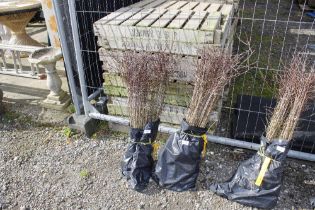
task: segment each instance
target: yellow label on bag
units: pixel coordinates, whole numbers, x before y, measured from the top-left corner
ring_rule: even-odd
[[[157,160],[158,153],[159,147],[160,149],[160,144],[158,142],[154,142],[153,144],[152,142],[153,152],[152,150],[152,155],[154,160]]]
[[[260,171],[255,183],[255,185],[260,186],[261,186],[263,179],[268,168],[272,159],[268,157],[265,157],[265,159],[263,163]]]
[[[202,156],[204,159],[206,155],[207,145],[207,141],[208,143],[207,138],[206,134],[205,134],[201,136],[203,137],[202,138],[204,142],[203,147]]]

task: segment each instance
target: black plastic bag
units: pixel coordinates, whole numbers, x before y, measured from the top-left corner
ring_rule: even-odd
[[[274,140],[269,143],[266,138],[262,137],[261,140],[261,148],[253,157],[241,163],[233,177],[225,183],[211,185],[210,190],[221,196],[233,201],[246,205],[259,208],[272,208],[276,206],[282,184],[283,168],[286,157],[289,149],[289,145],[288,141]],[[265,167],[265,173],[263,172]]]
[[[146,125],[144,129],[140,129],[130,128],[130,135],[131,143],[128,147],[123,158],[122,165],[122,174],[126,177],[131,188],[137,191],[141,191],[145,189],[148,184],[150,179],[152,175],[153,165],[153,161],[152,154],[153,148],[151,143],[155,140],[158,132],[158,127],[160,122],[159,120],[155,122],[151,122]]]
[[[181,125],[181,130],[171,135],[167,141],[164,147],[160,149],[158,156],[158,160],[155,169],[154,180],[162,187],[175,191],[183,191],[195,188],[196,181],[199,174],[199,167],[202,156],[203,147],[205,143],[201,136],[206,133],[207,129],[203,128],[199,128],[191,126],[184,120]]]

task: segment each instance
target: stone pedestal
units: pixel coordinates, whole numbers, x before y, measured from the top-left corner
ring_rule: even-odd
[[[62,82],[57,72],[56,67],[56,63],[62,56],[61,50],[55,48],[49,47],[51,48],[46,48],[38,50],[31,54],[28,62],[36,64],[41,64],[45,69],[47,76],[47,86],[50,91],[50,93],[47,97],[41,104],[43,107],[53,109],[59,110],[63,110],[69,105],[71,101],[69,96],[66,92],[61,89]]]
[[[46,99],[41,102],[41,106],[45,107],[46,108],[58,110],[63,110],[69,106],[71,102],[69,95],[64,91],[62,89],[57,95],[53,95],[49,94]]]

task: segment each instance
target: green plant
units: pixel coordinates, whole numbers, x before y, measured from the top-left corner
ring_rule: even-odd
[[[64,127],[63,132],[66,137],[69,138],[74,135],[74,133],[72,129],[68,127]]]
[[[20,115],[18,113],[14,112],[13,112],[8,111],[4,113],[2,120],[5,122],[10,122],[20,117]]]
[[[90,172],[88,170],[84,169],[80,171],[80,174],[79,174],[82,179],[85,179],[89,177],[90,176]]]
[[[67,111],[72,114],[75,113],[76,110],[75,109],[74,105],[72,103],[68,106]]]

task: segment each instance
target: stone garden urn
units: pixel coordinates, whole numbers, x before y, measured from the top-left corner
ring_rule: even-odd
[[[35,64],[42,65],[45,69],[47,76],[47,85],[50,92],[46,99],[42,102],[42,106],[48,108],[54,109],[61,110],[65,109],[70,103],[70,97],[66,92],[61,89],[62,81],[57,73],[56,66],[57,61],[62,58],[62,53],[60,48],[47,47],[47,48],[40,49],[31,54],[29,58],[29,62]]]

